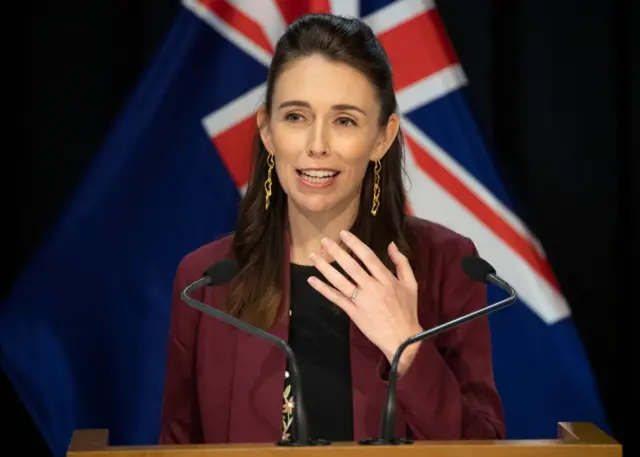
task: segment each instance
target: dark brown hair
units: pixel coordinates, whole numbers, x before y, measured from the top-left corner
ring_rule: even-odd
[[[283,266],[286,247],[283,242],[287,197],[281,186],[276,173],[272,173],[272,193],[269,210],[265,210],[265,195],[264,184],[267,177],[267,152],[257,131],[255,139],[253,163],[246,193],[240,205],[239,218],[233,242],[233,252],[239,266],[239,272],[231,287],[225,306],[228,312],[262,328],[269,328],[277,321],[283,285]],[[268,74],[265,104],[265,118],[270,116],[275,83],[288,63],[307,56],[320,55],[332,61],[345,63],[363,73],[377,90],[381,107],[379,123],[382,129],[397,108],[390,66],[385,52],[369,26],[359,20],[324,14],[309,14],[300,18],[290,25],[277,44]],[[392,240],[404,254],[410,256],[405,230],[405,193],[403,185],[403,151],[402,136],[400,131],[381,161],[380,182],[380,205],[376,217],[370,213],[373,196],[373,163],[369,164],[363,182],[360,198],[359,212],[351,231],[372,249],[391,271],[396,271],[386,249]]]

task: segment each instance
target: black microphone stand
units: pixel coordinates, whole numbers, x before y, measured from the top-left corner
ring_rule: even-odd
[[[398,365],[403,352],[408,346],[441,333],[471,320],[501,309],[515,302],[517,298],[517,293],[510,285],[495,275],[489,274],[486,280],[509,292],[509,296],[505,299],[433,328],[422,332],[407,339],[400,345],[394,354],[388,376],[388,386],[381,424],[381,436],[377,438],[369,438],[361,440],[358,444],[367,445],[388,445],[411,444],[414,440],[404,437],[397,438],[393,436],[396,417],[396,386],[398,374]]]
[[[242,331],[262,339],[284,350],[290,363],[291,386],[296,398],[296,404],[293,411],[294,421],[290,440],[279,440],[276,444],[280,446],[304,446],[327,445],[331,443],[326,440],[312,440],[309,436],[307,416],[304,406],[301,379],[295,354],[287,343],[281,339],[267,332],[250,325],[213,307],[209,306],[190,297],[190,293],[202,287],[209,285],[212,281],[209,276],[205,276],[187,287],[181,294],[181,298],[185,303],[209,316],[220,320]]]

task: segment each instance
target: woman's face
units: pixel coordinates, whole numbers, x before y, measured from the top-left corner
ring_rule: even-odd
[[[396,115],[392,115],[386,127],[379,126],[380,104],[375,88],[362,73],[343,63],[332,62],[318,55],[313,55],[290,63],[279,77],[274,88],[271,114],[266,125],[264,111],[258,111],[258,125],[265,125],[261,130],[262,139],[268,151],[275,155],[275,168],[280,182],[291,203],[304,212],[324,212],[343,209],[358,201],[362,182],[369,162],[381,159],[397,134],[398,122]]]

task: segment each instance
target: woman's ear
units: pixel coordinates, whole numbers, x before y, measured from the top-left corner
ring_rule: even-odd
[[[371,160],[374,161],[381,160],[387,152],[398,134],[400,126],[399,119],[396,113],[393,113],[389,118],[384,128],[379,133],[372,155]]]
[[[273,154],[273,146],[269,126],[268,117],[263,104],[257,111],[256,116],[257,127],[259,131],[262,142],[265,147],[270,154]]]

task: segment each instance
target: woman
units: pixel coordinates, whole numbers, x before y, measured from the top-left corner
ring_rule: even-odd
[[[391,71],[386,55],[369,27],[360,21],[321,14],[304,16],[289,27],[277,45],[268,75],[266,99],[257,116],[258,127],[252,175],[241,205],[236,233],[197,249],[182,261],[176,274],[162,421],[161,443],[240,442],[273,442],[289,436],[295,398],[290,398],[285,352],[185,306],[178,294],[214,262],[231,257],[238,262],[240,272],[228,286],[204,288],[195,297],[289,341],[300,364],[310,432],[314,438],[349,441],[378,436],[389,362],[400,343],[416,333],[484,305],[485,287],[466,278],[459,265],[462,257],[477,253],[471,241],[437,224],[406,216],[402,174],[403,148]],[[493,378],[488,320],[482,318],[406,349],[399,368],[396,434],[417,439],[499,439],[505,435],[501,403]]]

